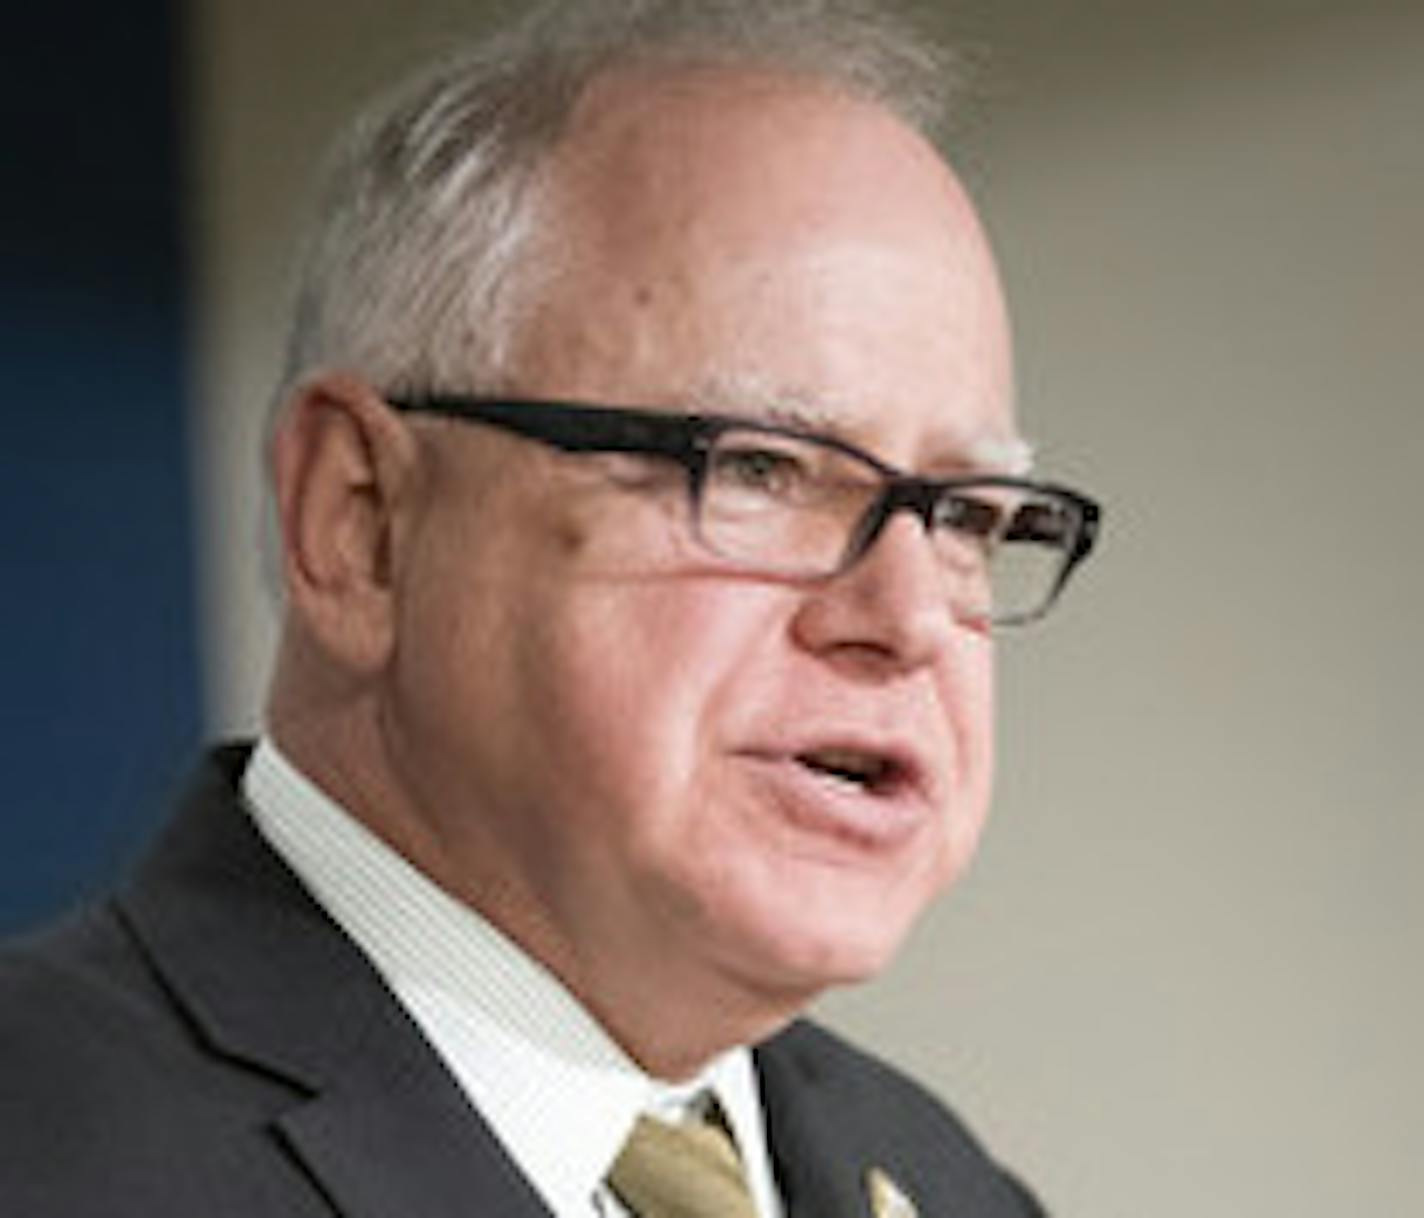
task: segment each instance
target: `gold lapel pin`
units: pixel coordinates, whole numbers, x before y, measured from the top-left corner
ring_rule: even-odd
[[[866,1172],[865,1181],[872,1212],[875,1218],[918,1218],[918,1209],[910,1198],[885,1171],[878,1167],[871,1167]]]

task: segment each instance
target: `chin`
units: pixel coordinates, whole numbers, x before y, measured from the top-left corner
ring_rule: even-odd
[[[739,850],[734,865],[726,865],[732,850],[720,851],[722,866],[706,867],[710,851],[697,856],[691,871],[660,875],[663,924],[678,942],[665,941],[666,948],[680,952],[775,1011],[791,1015],[827,989],[866,981],[883,971],[892,961],[920,914],[942,888],[948,862],[940,851],[896,852],[889,856],[837,848],[833,850]]]
[[[892,962],[910,928],[913,917],[901,911],[867,910],[863,916],[855,916],[855,902],[847,902],[817,919],[814,902],[808,902],[773,922],[756,928],[742,927],[730,952],[733,964],[750,983],[767,991],[784,993],[803,1005],[827,989],[864,982],[878,975]]]

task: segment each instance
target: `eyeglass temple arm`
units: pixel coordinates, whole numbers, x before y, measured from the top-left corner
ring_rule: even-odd
[[[660,415],[608,407],[597,407],[542,400],[505,400],[436,396],[390,400],[391,407],[404,412],[430,413],[494,426],[541,441],[568,452],[615,452],[660,455],[686,463],[697,458],[706,441],[704,421],[695,416]]]

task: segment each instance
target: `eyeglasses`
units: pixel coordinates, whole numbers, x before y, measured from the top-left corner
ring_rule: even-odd
[[[686,470],[693,534],[706,549],[745,571],[788,578],[819,579],[843,573],[869,550],[896,513],[907,510],[921,521],[947,577],[948,607],[961,622],[996,626],[1025,624],[1045,615],[1075,569],[1092,550],[1101,514],[1095,501],[1066,487],[1017,477],[985,475],[927,478],[910,475],[837,438],[742,418],[558,402],[437,395],[389,401],[394,409],[476,422],[506,430],[568,453],[632,454],[673,461]]]

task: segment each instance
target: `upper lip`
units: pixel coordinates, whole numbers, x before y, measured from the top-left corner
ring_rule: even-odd
[[[828,731],[798,737],[770,749],[753,750],[761,756],[779,758],[805,765],[818,763],[829,772],[840,770],[863,772],[872,776],[870,787],[882,793],[901,793],[909,791],[928,799],[932,798],[935,784],[934,773],[921,748],[906,740],[860,731]]]

